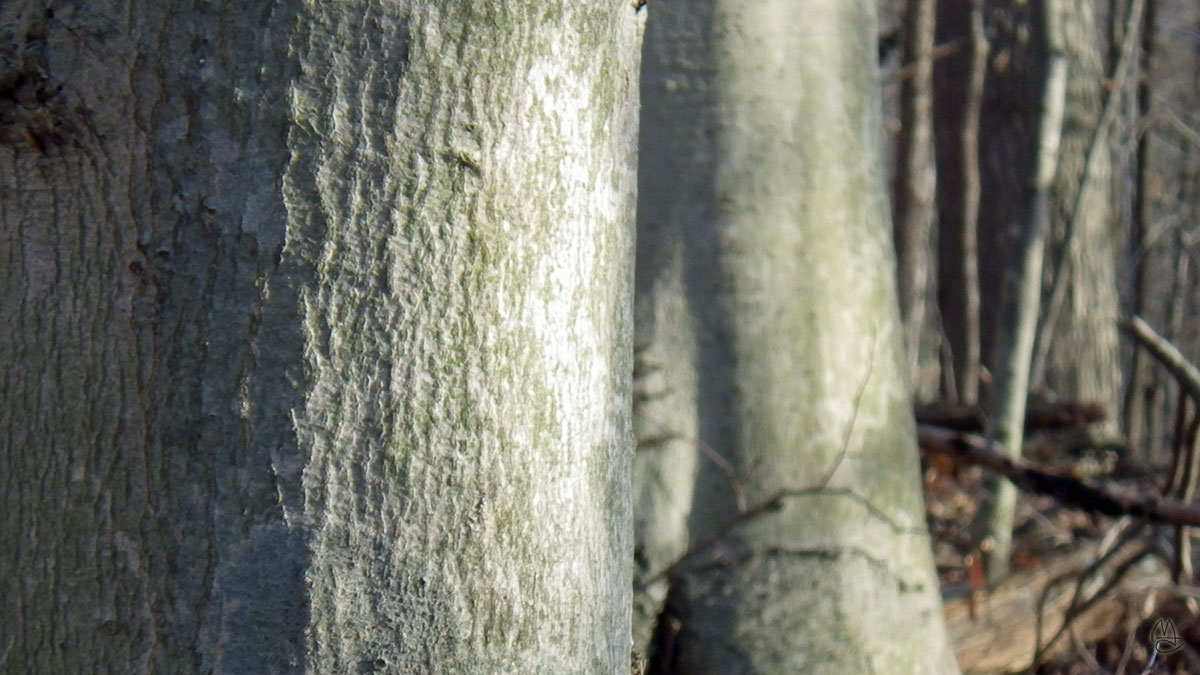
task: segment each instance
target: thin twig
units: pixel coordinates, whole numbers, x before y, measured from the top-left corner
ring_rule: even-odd
[[[1157,648],[1152,648],[1151,657],[1144,670],[1139,675],[1151,675],[1154,669],[1155,664],[1159,653]]]
[[[716,466],[724,473],[734,497],[736,510],[740,514],[746,510],[744,491],[740,482],[737,477],[735,468],[722,456],[714,449],[702,440],[697,438],[695,442],[699,450]]]
[[[920,528],[905,528],[896,523],[884,512],[873,504],[865,497],[847,488],[828,488],[829,483],[846,456],[867,387],[873,373],[878,331],[873,331],[866,373],[856,393],[852,412],[839,453],[833,464],[815,484],[807,488],[779,490],[763,501],[752,507],[745,507],[740,498],[741,492],[734,468],[714,450],[701,442],[702,450],[707,448],[706,456],[725,472],[739,499],[737,514],[717,530],[713,535],[692,546],[673,562],[657,573],[648,577],[637,585],[637,590],[641,590],[673,573],[685,563],[714,547],[737,528],[764,514],[782,509],[785,499],[796,498],[821,494],[846,497],[863,505],[872,515],[886,523],[896,532],[927,534],[927,530]]]
[[[1128,621],[1129,627],[1125,643],[1119,663],[1116,671],[1116,675],[1124,675],[1125,670],[1130,661],[1135,643],[1136,630],[1139,624],[1135,621]]]
[[[1073,626],[1070,631],[1070,636],[1074,647],[1081,660],[1087,663],[1093,673],[1100,675],[1112,675],[1109,671],[1102,667],[1095,657],[1091,650],[1087,648],[1079,634],[1077,628]]]
[[[934,46],[930,53],[932,60],[938,60],[955,54],[961,47],[966,38],[958,38],[947,42]],[[915,63],[910,63],[899,68],[891,73],[891,76],[897,80],[902,80],[912,76],[916,72]]]
[[[816,484],[823,489],[827,485],[840,466],[848,452],[850,442],[857,420],[862,401],[873,371],[878,333],[877,329],[872,331],[872,335],[866,373],[856,393],[850,419],[848,423],[839,454],[834,463]]]
[[[637,585],[636,590],[642,590],[672,574],[685,563],[713,547],[733,531],[745,523],[765,513],[782,509],[783,496],[778,494],[765,501],[741,512],[706,539],[692,546],[673,562],[657,573],[646,578]]]

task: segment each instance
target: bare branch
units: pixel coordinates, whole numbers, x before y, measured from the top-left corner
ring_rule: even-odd
[[[1176,380],[1184,391],[1196,400],[1200,402],[1200,370],[1185,357],[1180,350],[1153,329],[1141,317],[1135,316],[1130,319],[1119,321],[1120,328],[1159,361]]]
[[[919,445],[932,451],[947,454],[967,463],[980,465],[1007,478],[1017,486],[1025,491],[1052,496],[1063,504],[1110,516],[1130,515],[1163,524],[1198,526],[1200,522],[1200,507],[1166,497],[1115,492],[1021,458],[1014,459],[998,454],[997,445],[978,435],[962,433],[918,424]]]

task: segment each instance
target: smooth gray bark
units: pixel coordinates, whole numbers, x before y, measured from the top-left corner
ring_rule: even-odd
[[[230,3],[219,6],[146,2],[61,5],[21,0],[0,5],[0,316],[0,584],[0,669],[9,672],[393,673],[614,672],[628,668],[630,644],[629,394],[637,79],[642,16],[632,4],[480,0]]]
[[[935,63],[934,72],[938,224],[938,286],[939,314],[950,354],[943,367],[952,367],[951,377],[942,376],[946,398],[968,404],[977,404],[980,395],[981,353],[981,305],[978,234],[981,192],[980,147],[980,125],[989,47],[984,21],[984,0],[965,2],[938,2],[937,43],[965,41],[968,47],[958,50]]]
[[[882,165],[874,3],[843,0],[685,3],[665,0],[654,7],[646,51],[639,218],[639,349],[648,362],[639,372],[645,392],[659,397],[639,404],[639,480],[670,483],[671,497],[638,505],[642,608],[667,595],[653,656],[656,672],[717,673],[947,673],[956,671],[942,627],[941,606],[923,517]],[[685,545],[691,556],[664,569],[662,558]]]
[[[904,63],[900,105],[901,126],[897,143],[897,158],[894,179],[894,238],[897,261],[897,288],[905,341],[906,364],[912,389],[918,399],[928,400],[937,397],[939,381],[936,332],[928,328],[936,322],[936,314],[928,311],[937,295],[934,273],[935,261],[932,250],[936,221],[936,171],[933,140],[933,56],[936,10],[935,0],[908,0],[904,15]]]
[[[1062,0],[1044,0],[1039,32],[1044,51],[1041,109],[1027,191],[1025,219],[1020,225],[1021,236],[1005,278],[1006,292],[999,312],[1001,317],[994,360],[995,383],[989,423],[989,436],[1015,458],[1021,453],[1032,356],[1041,298],[1041,285],[1047,233],[1050,226],[1052,196],[1051,189],[1056,172],[1062,134],[1068,77],[1068,64],[1064,52],[1064,13]],[[994,498],[980,513],[986,524],[986,560],[989,579],[996,582],[1008,574],[1017,489],[1007,480],[999,479],[994,482]]]

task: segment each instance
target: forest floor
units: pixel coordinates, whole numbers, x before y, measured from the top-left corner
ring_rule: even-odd
[[[992,588],[984,582],[980,551],[973,547],[972,524],[988,498],[987,471],[977,466],[965,466],[926,450],[922,462],[927,513],[951,637],[964,673],[1032,672],[1047,675],[1200,673],[1200,588],[1172,582],[1177,532],[1174,526],[1147,525],[1131,517],[1102,516],[1059,503],[1055,498],[1026,492],[1020,494],[1013,544],[1013,567],[1010,579]],[[1036,445],[1025,450],[1034,460],[1106,490],[1153,494],[1161,488],[1167,469],[1154,470],[1117,459],[1116,452],[1081,458],[1048,449],[1039,457]]]

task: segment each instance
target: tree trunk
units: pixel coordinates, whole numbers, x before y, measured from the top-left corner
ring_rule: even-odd
[[[10,322],[0,338],[1,615],[0,664],[10,672],[609,672],[629,668],[629,359],[633,200],[640,15],[628,2],[613,3],[458,1],[285,3],[67,5],[19,0],[0,7],[0,229],[4,236],[0,312]]]
[[[723,395],[729,389],[728,336],[719,306],[720,278],[711,271],[719,246],[716,230],[700,226],[717,218],[714,200],[687,197],[713,194],[712,168],[718,157],[714,134],[716,98],[709,41],[695,38],[710,30],[712,3],[656,2],[647,26],[642,76],[635,320],[634,417],[637,450],[634,461],[635,583],[633,629],[635,649],[650,654],[652,636],[666,600],[669,582],[659,574],[687,551],[689,540],[689,518],[699,465],[723,459],[714,448],[728,449],[732,442]],[[712,485],[705,500],[725,499],[732,509],[728,483]]]
[[[929,338],[932,315],[927,310],[936,289],[930,290],[933,263],[931,246],[935,224],[935,200],[936,174],[933,155],[932,79],[935,18],[935,0],[908,0],[905,10],[904,35],[904,76],[900,97],[901,122],[893,193],[895,201],[894,237],[897,260],[898,296],[904,335],[907,369],[911,387],[918,399],[936,398],[939,379],[937,369],[925,367],[937,362],[937,342]]]
[[[1022,225],[1022,235],[1005,278],[1006,289],[998,313],[1002,321],[996,337],[994,364],[995,383],[990,420],[990,436],[1014,457],[1020,456],[1032,353],[1040,304],[1045,242],[1051,216],[1051,191],[1059,151],[1065,105],[1068,67],[1063,48],[1064,15],[1062,0],[1045,0],[1037,30],[1043,47],[1044,69],[1042,83],[1041,111],[1025,201],[1027,210]],[[993,583],[1008,574],[1016,497],[1015,486],[1004,480],[995,481],[993,501],[980,511],[987,527],[987,573]]]
[[[1153,183],[1153,137],[1148,127],[1135,133],[1136,153],[1130,240],[1132,275],[1131,315],[1143,316],[1149,304],[1150,294],[1149,260],[1145,254],[1151,243],[1154,213],[1157,197]],[[1129,448],[1142,461],[1158,459],[1157,447],[1161,446],[1161,440],[1147,437],[1149,402],[1155,399],[1155,389],[1160,386],[1141,350],[1134,348],[1130,354],[1130,380],[1125,394],[1124,412]],[[1140,75],[1137,79],[1137,107],[1134,122],[1135,130],[1152,123],[1151,110],[1155,72],[1156,1],[1148,0],[1141,25]]]
[[[1099,81],[1105,75],[1100,66],[1100,40],[1095,24],[1093,3],[1086,0],[1068,0],[1063,3],[1064,23],[1062,50],[1069,66],[1062,155],[1054,180],[1047,245],[1052,274],[1064,275],[1061,311],[1053,311],[1042,344],[1045,377],[1035,377],[1045,391],[1060,398],[1101,402],[1115,412],[1120,381],[1115,323],[1117,316],[1115,258],[1109,217],[1110,163],[1107,144],[1089,163],[1085,161],[1101,112]],[[1023,194],[1027,183],[1026,167],[1032,166],[1038,115],[1040,55],[1032,41],[1031,12],[1039,11],[1039,3],[989,2],[993,50],[986,92],[983,126],[988,131],[981,140],[983,191],[981,202],[980,247],[991,254],[980,259],[982,307],[1000,308],[1003,276],[1014,260],[1020,235],[1014,224],[1022,222]],[[1003,327],[1002,311],[993,310],[983,328],[984,351],[989,363],[995,363],[997,337]],[[1042,276],[1042,294],[1050,294],[1054,285],[1051,277]]]
[[[939,277],[938,290],[940,315],[950,353],[953,378],[942,378],[953,383],[952,398],[970,406],[979,401],[981,361],[980,291],[978,241],[979,208],[981,195],[981,178],[979,162],[980,121],[989,47],[984,27],[984,0],[972,0],[969,4],[962,2],[938,2],[938,34],[940,43],[965,43],[968,48],[957,50],[935,66],[935,119],[938,184],[938,251]]]
[[[653,359],[639,372],[647,389],[672,402],[639,407],[643,440],[641,480],[671,481],[676,499],[691,499],[689,512],[663,498],[656,513],[639,513],[641,551],[657,543],[657,522],[677,549],[685,526],[691,555],[658,573],[643,571],[642,580],[667,579],[667,606],[658,623],[652,671],[731,674],[761,672],[955,673],[945,634],[920,499],[910,400],[906,383],[881,154],[873,1],[677,3],[665,0],[652,21],[663,21],[647,48],[640,221],[639,304],[639,348]],[[673,474],[666,461],[692,452]],[[661,144],[687,150],[667,158]],[[650,448],[645,439],[676,439]]]
[[[1110,432],[1118,428],[1121,383],[1117,323],[1119,316],[1111,175],[1113,123],[1129,68],[1136,54],[1136,39],[1128,43],[1129,58],[1118,58],[1111,73],[1104,72],[1100,35],[1091,0],[1073,0],[1064,4],[1063,46],[1069,65],[1062,142],[1054,184],[1054,210],[1047,253],[1054,262],[1045,290],[1046,299],[1031,374],[1031,386],[1069,399],[1101,403],[1110,411]],[[1129,11],[1134,17],[1127,31],[1133,37],[1145,4],[1144,0],[1132,2]],[[1105,97],[1100,86],[1107,74],[1112,88]]]

